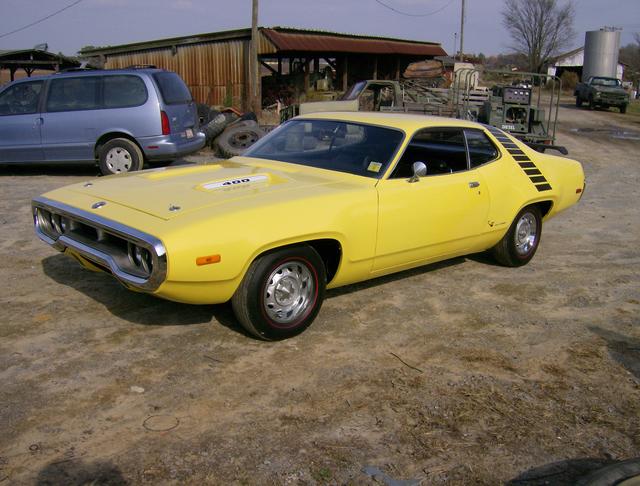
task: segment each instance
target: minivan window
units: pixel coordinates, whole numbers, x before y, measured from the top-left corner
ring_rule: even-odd
[[[131,75],[114,75],[103,77],[104,108],[119,108],[139,106],[145,103],[147,99],[147,91],[144,82],[140,77]]]
[[[19,83],[9,87],[5,91],[0,94],[0,115],[25,114],[32,114],[37,112],[38,108],[38,103],[43,84],[43,81],[32,81]]]
[[[180,77],[180,76],[173,72],[160,72],[153,74],[153,76],[157,83],[163,99],[166,104],[175,104],[186,103],[192,101],[192,97],[188,88]]]
[[[100,77],[93,77],[85,76],[76,78],[64,78],[54,79],[51,81],[46,108],[48,112],[87,110],[96,109],[100,108],[99,99],[99,93]]]

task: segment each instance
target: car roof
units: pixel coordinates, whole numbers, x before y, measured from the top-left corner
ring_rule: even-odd
[[[77,70],[73,69],[66,71],[62,71],[50,74],[41,75],[18,79],[8,84],[12,84],[37,80],[44,80],[52,78],[67,77],[89,76],[99,74],[116,75],[121,74],[144,73],[151,74],[161,72],[172,72],[163,69],[153,68],[126,68],[122,69],[81,69]]]
[[[318,112],[302,115],[295,118],[298,119],[323,119],[378,125],[401,129],[407,132],[411,132],[423,128],[431,126],[436,127],[455,127],[484,129],[485,127],[480,123],[464,120],[435,116],[431,116],[419,114],[403,113],[369,112]]]

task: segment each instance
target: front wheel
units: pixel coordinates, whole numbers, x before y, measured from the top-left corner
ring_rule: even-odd
[[[120,138],[110,140],[100,147],[98,151],[99,167],[103,175],[109,175],[123,173],[140,170],[143,166],[144,162],[144,158],[141,150],[135,143],[127,139]]]
[[[621,114],[625,114],[627,110],[627,104],[622,104],[624,105],[620,105],[619,109]]]
[[[577,96],[576,97],[576,105],[577,107],[581,107],[582,105],[582,100],[579,95]]]
[[[537,206],[528,206],[521,210],[516,217],[504,237],[491,250],[494,257],[499,263],[505,266],[514,267],[525,265],[532,259],[539,245],[542,227],[542,216]]]
[[[292,337],[302,332],[313,322],[319,311],[323,301],[326,283],[326,272],[324,264],[320,256],[312,247],[305,245],[278,249],[267,253],[259,257],[251,264],[240,285],[232,298],[232,306],[237,319],[248,332],[261,339],[268,340],[279,340]]]

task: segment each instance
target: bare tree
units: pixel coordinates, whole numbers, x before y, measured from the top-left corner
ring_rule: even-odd
[[[513,42],[512,49],[527,56],[530,72],[541,72],[544,64],[554,55],[558,54],[560,50],[568,45],[574,37],[573,22],[575,14],[573,0],[561,4],[558,0],[506,0],[501,13],[503,25],[509,33]]]

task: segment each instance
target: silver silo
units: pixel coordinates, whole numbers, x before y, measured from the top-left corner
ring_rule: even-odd
[[[592,76],[596,76],[617,77],[617,69],[620,44],[620,30],[602,29],[604,30],[586,32],[585,39],[584,61],[582,79],[585,83]]]

